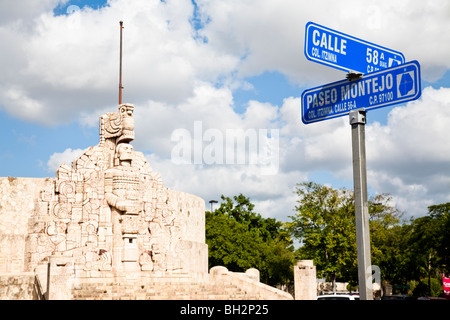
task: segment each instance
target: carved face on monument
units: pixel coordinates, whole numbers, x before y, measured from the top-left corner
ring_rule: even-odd
[[[117,146],[117,157],[121,162],[124,161],[131,161],[133,156],[133,146],[127,143],[122,143]]]

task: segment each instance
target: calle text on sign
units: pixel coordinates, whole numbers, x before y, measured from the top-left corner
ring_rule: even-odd
[[[354,71],[366,74],[399,65],[405,63],[405,56],[400,52],[396,51],[374,44],[317,24],[312,22],[308,22],[305,31],[305,55],[309,60],[333,67],[347,72]]]

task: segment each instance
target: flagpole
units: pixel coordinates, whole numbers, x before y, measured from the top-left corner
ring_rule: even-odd
[[[119,75],[119,105],[123,104],[122,103],[122,88],[123,90],[122,81],[122,37],[123,21],[121,21],[119,22],[120,26],[120,56]]]

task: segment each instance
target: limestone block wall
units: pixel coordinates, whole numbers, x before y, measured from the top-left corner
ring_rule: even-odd
[[[184,230],[183,231],[185,235],[184,240],[196,242],[205,243],[205,204],[202,198],[183,192],[167,189],[169,199],[170,199],[172,207],[177,208],[179,215],[183,215],[185,220]]]
[[[33,273],[22,273],[18,274],[14,273],[10,273],[6,274],[0,274],[0,300],[39,300],[34,283],[35,277]]]
[[[0,273],[34,272],[37,267],[48,264],[48,259],[57,247],[49,245],[49,235],[52,231],[52,222],[55,218],[49,211],[49,205],[43,201],[53,191],[57,178],[22,178],[0,177]],[[205,243],[205,231],[204,200],[196,196],[186,193],[172,190],[165,188],[176,218],[180,220],[182,245],[181,256],[186,271],[201,278],[201,274],[207,275],[208,257],[207,245]]]
[[[197,280],[202,281],[206,279],[208,272],[208,247],[205,242],[205,204],[203,199],[187,193],[167,189],[168,195],[171,200],[171,205],[178,210],[178,215],[183,221],[182,227],[183,241],[182,259],[185,266],[185,270],[190,274],[195,276]]]
[[[25,260],[26,252],[26,245],[28,234],[28,225],[29,219],[34,211],[37,210],[37,200],[40,192],[46,185],[50,184],[52,179],[0,177],[0,273],[15,273],[27,271]]]

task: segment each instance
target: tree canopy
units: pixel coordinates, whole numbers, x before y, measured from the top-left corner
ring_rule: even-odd
[[[430,294],[434,283],[442,279],[442,273],[449,273],[450,247],[450,203],[430,206],[428,215],[408,221],[402,220],[403,213],[391,204],[392,197],[388,194],[381,194],[369,199],[369,217],[372,265],[377,265],[380,269],[382,279],[390,283],[406,286],[409,282],[419,283],[417,290],[423,292],[425,286]],[[311,182],[297,184],[298,204],[295,208],[295,213],[288,224],[291,234],[301,242],[301,246],[297,251],[298,258],[307,259],[313,259],[317,269],[318,277],[324,276],[331,280],[337,280],[348,281],[352,284],[357,285],[357,258],[353,192],[345,189],[337,189]]]
[[[283,223],[273,218],[264,218],[258,213],[254,212],[254,206],[246,196],[239,194],[232,199],[222,195],[220,207],[213,212],[206,212],[206,242],[209,248],[209,267],[220,265],[227,267],[230,271],[241,272],[253,267],[260,271],[261,281],[271,285],[288,283],[292,276],[292,267],[294,263],[294,249],[288,231],[284,228]]]
[[[223,265],[231,271],[242,272],[250,268],[257,268],[261,274],[261,281],[271,285],[289,283],[293,278],[293,265],[297,259],[312,259],[316,268],[318,277],[325,277],[330,281],[345,281],[357,286],[357,256],[354,201],[353,190],[337,189],[312,182],[299,183],[295,191],[298,196],[297,204],[289,222],[284,223],[273,218],[264,218],[254,211],[254,207],[249,198],[241,194],[231,198],[223,196],[220,206],[213,212],[206,212],[206,241],[209,247],[209,266]],[[372,264],[380,268],[382,280],[402,288],[410,288],[410,293],[417,295],[439,295],[442,291],[442,273],[450,275],[450,203],[430,206],[424,216],[403,220],[403,214],[393,205],[392,197],[388,194],[380,194],[369,199],[369,216]],[[293,246],[293,238],[300,244],[296,251]]]
[[[312,182],[298,184],[296,191],[299,197],[298,204],[295,208],[296,214],[290,217],[292,221],[289,225],[291,233],[301,242],[301,246],[298,250],[298,256],[303,259],[312,259],[316,265],[318,277],[328,276],[332,280],[345,278],[354,271],[357,265],[356,260],[356,242],[353,199],[352,191],[344,190],[338,190]]]

